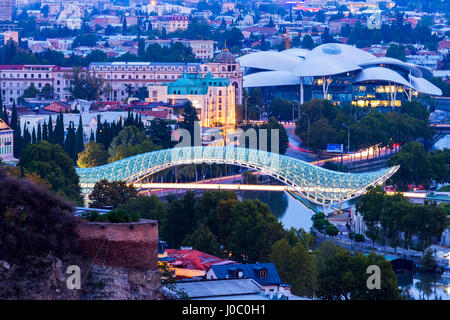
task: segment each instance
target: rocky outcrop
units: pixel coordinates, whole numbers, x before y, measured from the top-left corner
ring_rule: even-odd
[[[110,300],[145,300],[164,299],[161,286],[161,276],[157,269],[158,243],[158,228],[157,221],[151,220],[142,220],[134,223],[90,223],[81,221],[77,224],[76,231],[79,237],[79,242],[86,256],[72,254],[68,254],[61,259],[51,254],[44,256],[31,255],[12,261],[0,260],[0,299],[61,300],[95,299]],[[67,283],[68,277],[73,275],[66,270],[71,265],[77,265],[80,269],[81,289],[69,289]]]
[[[67,267],[72,264],[76,264],[80,266],[82,275],[88,265],[88,261],[79,256],[73,255],[65,256],[63,260],[50,254],[44,257],[36,256],[26,256],[21,261],[16,263],[5,261],[0,261],[0,299],[23,300],[74,300],[81,299],[82,294],[81,290],[73,289],[68,289],[66,281],[68,274],[66,274]],[[80,285],[83,287],[83,280]]]
[[[92,266],[82,299],[90,300],[160,300],[164,298],[162,293],[161,282],[161,277],[158,271],[142,269],[131,269],[101,266]]]

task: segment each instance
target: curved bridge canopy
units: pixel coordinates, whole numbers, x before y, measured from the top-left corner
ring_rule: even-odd
[[[354,174],[331,171],[297,159],[270,152],[252,149],[229,147],[185,147],[161,150],[147,153],[127,158],[102,166],[90,168],[78,168],[77,172],[80,178],[80,184],[84,194],[88,194],[96,182],[105,179],[112,181],[125,181],[131,183],[135,183],[157,172],[177,165],[211,163],[236,165],[253,169],[274,177],[285,184],[294,188],[299,195],[316,204],[327,205],[339,204],[345,201],[364,194],[368,187],[384,182],[397,171],[399,167],[394,167],[372,172]]]

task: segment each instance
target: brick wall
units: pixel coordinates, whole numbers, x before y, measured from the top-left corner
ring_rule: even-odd
[[[144,268],[152,270],[157,270],[158,242],[158,223],[154,220],[140,220],[139,222],[131,223],[109,223],[87,222],[81,222],[76,226],[76,231],[80,238],[81,245],[92,260],[95,265],[102,266],[129,268]]]

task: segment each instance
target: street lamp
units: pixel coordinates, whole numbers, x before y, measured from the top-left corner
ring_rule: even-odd
[[[303,115],[307,117],[308,121],[308,134],[307,145],[309,148],[310,138],[310,117],[309,115],[305,113],[300,113]]]
[[[250,95],[248,95],[247,91],[244,91],[245,95],[244,100],[245,98],[245,102],[244,121],[246,125],[247,123],[247,102],[250,97]]]
[[[257,105],[254,107],[258,108],[258,109],[260,113],[259,121],[261,122],[262,114],[262,110],[263,106],[261,107],[260,107]]]

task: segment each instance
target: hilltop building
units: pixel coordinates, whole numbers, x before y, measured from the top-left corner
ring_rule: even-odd
[[[201,127],[234,127],[236,122],[235,113],[235,91],[228,78],[215,78],[209,73],[204,77],[193,74],[189,74],[183,73],[180,79],[170,83],[164,83],[158,86],[152,86],[148,87],[149,95],[147,101],[152,102],[167,102],[171,104],[180,104],[187,101],[191,101],[196,110],[201,122]]]

